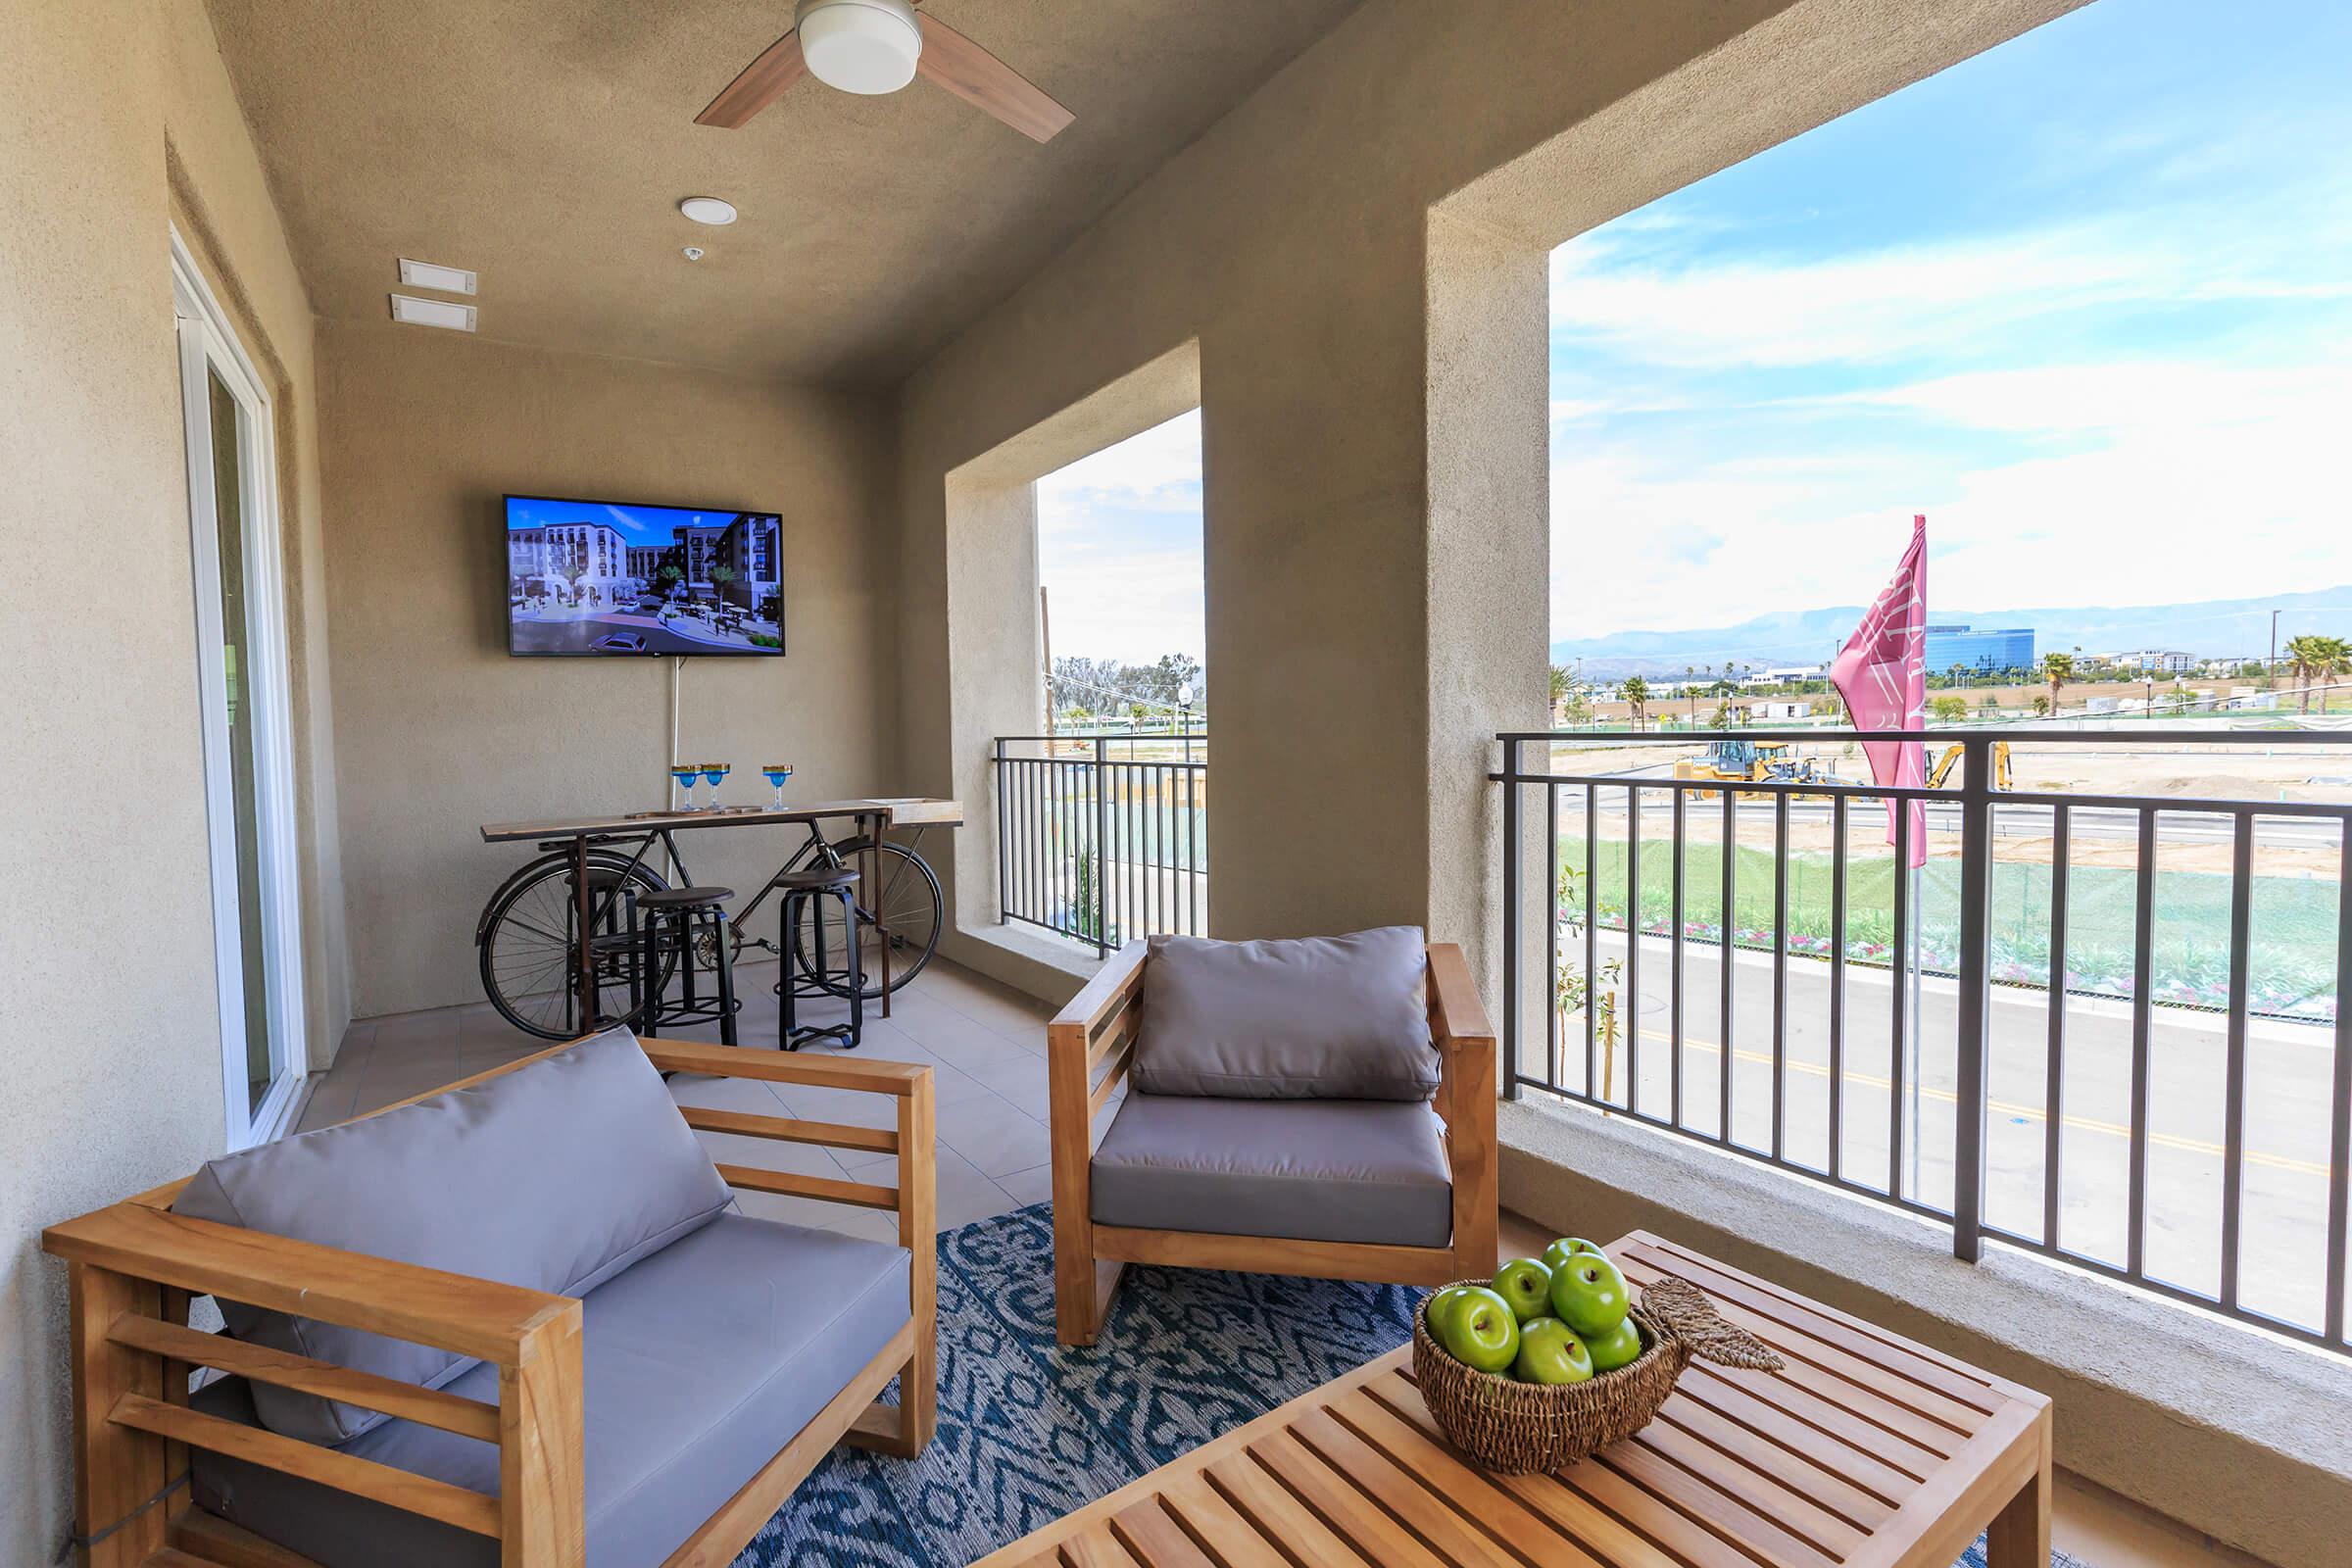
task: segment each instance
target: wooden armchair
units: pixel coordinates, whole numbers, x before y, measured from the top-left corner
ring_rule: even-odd
[[[202,1447],[493,1539],[504,1568],[575,1568],[584,1561],[582,1301],[171,1213],[181,1181],[48,1228],[43,1249],[69,1262],[78,1562],[94,1568],[305,1568],[306,1559],[185,1501],[185,1447]],[[930,1441],[936,1415],[934,1097],[929,1067],[650,1040],[644,1052],[662,1070],[821,1086],[894,1096],[897,1127],[885,1130],[682,1106],[688,1126],[749,1137],[899,1154],[896,1188],[718,1164],[732,1187],[894,1211],[909,1264],[910,1321],[796,1435],[667,1560],[666,1568],[728,1564],[836,1442],[912,1457]],[[189,1408],[190,1368],[210,1368],[496,1444],[501,1487],[495,1496]],[[189,1329],[186,1308],[193,1297],[214,1296],[452,1351],[497,1367],[497,1405]],[[569,1048],[567,1044],[448,1087],[469,1087]],[[894,1376],[902,1378],[899,1405],[874,1402]]]
[[[1441,1080],[1433,1107],[1444,1124],[1444,1162],[1450,1179],[1450,1238],[1443,1245],[1399,1245],[1117,1225],[1096,1221],[1095,1158],[1102,1138],[1095,1123],[1128,1074],[1145,1004],[1148,946],[1138,941],[1122,949],[1048,1026],[1057,1338],[1066,1345],[1095,1343],[1127,1262],[1425,1285],[1492,1274],[1497,1265],[1496,1041],[1457,945],[1430,944],[1426,987],[1431,1036],[1440,1054]]]

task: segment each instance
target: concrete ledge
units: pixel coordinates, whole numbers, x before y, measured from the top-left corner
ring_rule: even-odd
[[[2054,1396],[2057,1461],[2060,1465],[2226,1544],[2286,1568],[2344,1564],[2352,1538],[2352,1363],[1992,1243],[1976,1266],[1954,1259],[1944,1228],[1667,1134],[1572,1106],[1526,1101],[1499,1106],[1501,1202],[1558,1232],[1604,1238],[1645,1227]]]
[[[1086,951],[1026,925],[1007,923],[958,927],[942,934],[941,953],[952,960],[1057,1007],[1080,991],[1100,967],[1100,961]]]

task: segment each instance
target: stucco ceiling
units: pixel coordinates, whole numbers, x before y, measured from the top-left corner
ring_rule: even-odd
[[[930,0],[932,9],[1070,107],[1077,122],[1043,147],[923,80],[889,98],[861,99],[805,81],[741,131],[696,127],[692,117],[791,22],[792,0],[210,0],[220,42],[319,315],[384,320],[398,255],[479,270],[479,331],[503,340],[811,380],[878,384],[897,380],[1358,4],[1358,0]],[[676,202],[694,193],[726,197],[744,212],[733,227],[702,228],[677,215]]]

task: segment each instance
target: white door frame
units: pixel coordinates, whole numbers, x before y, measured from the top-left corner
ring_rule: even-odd
[[[271,404],[257,370],[175,227],[171,234],[172,277],[178,337],[194,575],[195,619],[227,1146],[233,1152],[281,1134],[308,1071],[295,818],[287,631]],[[210,413],[209,375],[218,375],[243,409],[239,461],[245,482],[241,529],[250,655],[242,685],[253,713],[257,821],[272,1081],[262,1104],[247,1115],[249,1093],[234,813]]]

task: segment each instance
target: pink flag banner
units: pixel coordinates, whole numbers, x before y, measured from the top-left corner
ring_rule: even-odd
[[[1913,538],[1896,570],[1831,666],[1830,679],[1845,703],[1853,724],[1863,730],[1924,730],[1926,692],[1924,638],[1926,615],[1926,517],[1917,514]],[[1876,785],[1910,788],[1923,787],[1926,775],[1925,749],[1920,742],[1871,741],[1861,743]],[[1910,801],[1909,865],[1920,866],[1927,858],[1924,804]],[[1888,801],[1888,844],[1896,842],[1896,801]]]

